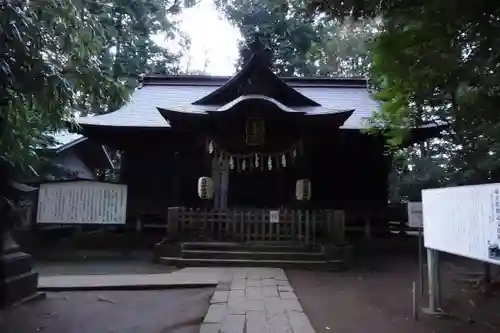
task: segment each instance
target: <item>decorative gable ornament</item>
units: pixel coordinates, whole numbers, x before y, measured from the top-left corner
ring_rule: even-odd
[[[214,185],[213,180],[209,177],[200,177],[198,180],[198,196],[203,200],[209,200],[213,198],[214,190]]]
[[[296,181],[296,199],[300,201],[307,201],[311,199],[312,193],[311,181],[308,179],[301,179]]]

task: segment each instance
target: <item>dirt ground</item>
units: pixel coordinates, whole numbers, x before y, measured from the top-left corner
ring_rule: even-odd
[[[67,292],[47,293],[47,300],[35,301],[0,314],[0,333],[29,333],[34,332],[59,333],[198,333],[203,319],[209,306],[209,300],[214,291],[210,288],[160,291],[110,291],[88,292]]]
[[[482,275],[472,273],[482,273],[482,266],[475,262],[448,256],[441,265],[443,306],[446,315],[443,319],[421,314],[418,322],[413,319],[412,285],[414,281],[419,282],[418,257],[415,253],[411,254],[402,254],[386,253],[382,255],[373,255],[361,262],[357,262],[353,269],[341,273],[289,270],[287,274],[304,309],[318,333],[328,332],[339,333],[390,333],[394,332],[417,333],[487,333],[500,331],[500,294],[493,293],[488,296],[474,284]],[[427,301],[419,301],[421,306],[425,307]],[[417,284],[418,296],[421,290]]]

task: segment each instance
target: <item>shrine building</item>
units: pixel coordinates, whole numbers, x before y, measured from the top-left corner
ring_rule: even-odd
[[[384,152],[384,136],[366,134],[367,120],[381,106],[372,97],[364,78],[332,78],[278,77],[272,72],[272,53],[257,41],[248,49],[248,56],[241,70],[231,77],[197,76],[145,76],[125,106],[111,113],[78,119],[83,135],[122,152],[121,180],[128,185],[128,212],[134,214],[165,214],[170,207],[201,214],[199,227],[212,230],[196,237],[211,240],[292,240],[317,242],[328,233],[326,211],[354,212],[384,209],[388,203],[388,175],[391,169],[391,157]],[[281,221],[292,221],[286,234],[263,224],[270,222],[269,211],[279,211]],[[412,140],[417,141],[434,134],[431,129],[412,129]],[[305,228],[293,230],[293,224],[305,222],[306,211],[312,213],[307,238]],[[170,231],[177,234],[182,226],[190,223],[187,217]],[[255,221],[255,229],[243,227],[247,220]],[[222,226],[214,227],[218,217],[224,220]],[[329,235],[335,239],[344,240],[342,235]]]

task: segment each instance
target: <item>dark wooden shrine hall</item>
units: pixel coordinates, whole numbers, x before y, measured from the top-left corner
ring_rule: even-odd
[[[385,207],[388,199],[388,177],[391,161],[384,153],[384,142],[382,136],[364,134],[365,122],[380,105],[371,98],[365,79],[311,78],[280,78],[273,73],[270,52],[257,43],[251,46],[248,59],[242,69],[232,77],[190,76],[145,76],[127,104],[116,111],[108,114],[86,117],[79,120],[83,133],[88,137],[123,151],[121,178],[129,187],[130,207],[143,213],[164,211],[169,206],[199,207],[208,204],[198,197],[197,188],[198,179],[204,176],[213,177],[215,197],[210,204],[217,208],[287,208],[305,207],[313,209],[331,208],[348,210],[360,207]],[[306,202],[297,202],[295,194],[298,179],[309,179],[312,186],[312,198]],[[422,128],[413,131],[413,140],[420,140],[436,134],[434,129]]]

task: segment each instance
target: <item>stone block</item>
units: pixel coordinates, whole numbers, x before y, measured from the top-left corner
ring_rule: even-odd
[[[285,312],[285,308],[283,302],[280,298],[268,298],[266,299],[265,300],[266,315],[269,317],[279,314],[284,314]]]
[[[33,259],[29,254],[18,252],[5,253],[7,254],[0,255],[0,309],[10,306],[27,299],[35,299],[38,294],[38,274],[32,270]]]
[[[292,327],[288,318],[285,314],[278,314],[267,319],[268,326],[269,328],[269,332],[276,333],[295,333],[293,332]],[[297,331],[301,333],[303,332],[299,331]]]
[[[228,311],[232,314],[244,314],[246,311],[246,299],[244,298],[229,298],[228,304]]]
[[[305,313],[299,312],[293,312],[289,314],[289,320],[294,332],[307,333],[315,333],[315,331],[312,326],[308,318]]]
[[[246,313],[246,333],[268,333],[268,329],[266,319],[266,317],[264,313],[259,311],[251,311]]]
[[[230,314],[228,315],[227,315],[223,324],[222,327],[221,333],[244,333],[245,319],[245,315],[234,315]]]
[[[266,312],[264,311],[247,311],[246,316],[247,320],[265,323],[267,320]]]
[[[259,287],[248,287],[245,291],[245,297],[251,299],[262,299],[264,295],[262,289]]]
[[[229,292],[229,298],[244,298],[245,296],[245,290],[241,289],[234,289]]]
[[[31,271],[34,261],[32,256],[26,253],[22,252],[15,252],[4,255],[0,255],[0,267],[4,267],[4,278],[7,278],[15,276],[24,274]]]
[[[264,312],[265,310],[265,304],[264,300],[258,299],[246,299],[245,302],[245,310],[248,311],[260,311]]]
[[[278,286],[278,290],[281,294],[281,292],[292,292],[293,290],[291,286],[289,285],[280,285]]]
[[[227,310],[227,314],[236,315],[245,315],[247,311],[246,310],[244,306],[228,306]]]
[[[203,322],[206,323],[221,323],[223,322],[227,312],[227,306],[224,304],[211,304],[209,308]]]
[[[226,281],[222,281],[221,283],[220,281],[216,287],[216,291],[227,291],[231,290],[231,282]]]
[[[247,280],[259,280],[259,282],[262,278],[260,273],[258,272],[253,271],[249,271],[248,273],[247,271]]]
[[[199,333],[220,333],[222,326],[222,324],[218,323],[203,323],[200,328],[200,329]]]
[[[272,287],[277,286],[277,283],[275,279],[271,278],[267,279],[263,279],[262,281],[262,285],[265,286],[270,286]]]
[[[259,279],[255,279],[253,280],[246,280],[246,285],[247,289],[249,287],[261,287],[262,285],[261,280]]]
[[[279,296],[277,287],[276,286],[274,287],[263,287],[262,289],[262,293],[264,297],[277,297]]]
[[[235,271],[233,276],[235,280],[236,279],[246,279],[247,275],[247,271],[244,269],[239,269]]]
[[[283,299],[297,299],[297,298],[296,294],[292,291],[280,291],[279,296]]]
[[[211,304],[216,303],[227,303],[229,295],[229,291],[218,291],[216,290],[213,295],[210,302]]]
[[[290,286],[290,284],[288,280],[277,280],[277,285],[280,286]]]
[[[231,284],[230,289],[232,290],[236,290],[245,289],[246,287],[246,279],[234,279]]]
[[[288,279],[284,271],[283,270],[279,270],[281,271],[275,273],[273,277],[278,281],[287,281]]]
[[[302,308],[298,300],[296,299],[284,299],[283,298],[282,303],[284,307],[287,312],[303,312]]]

